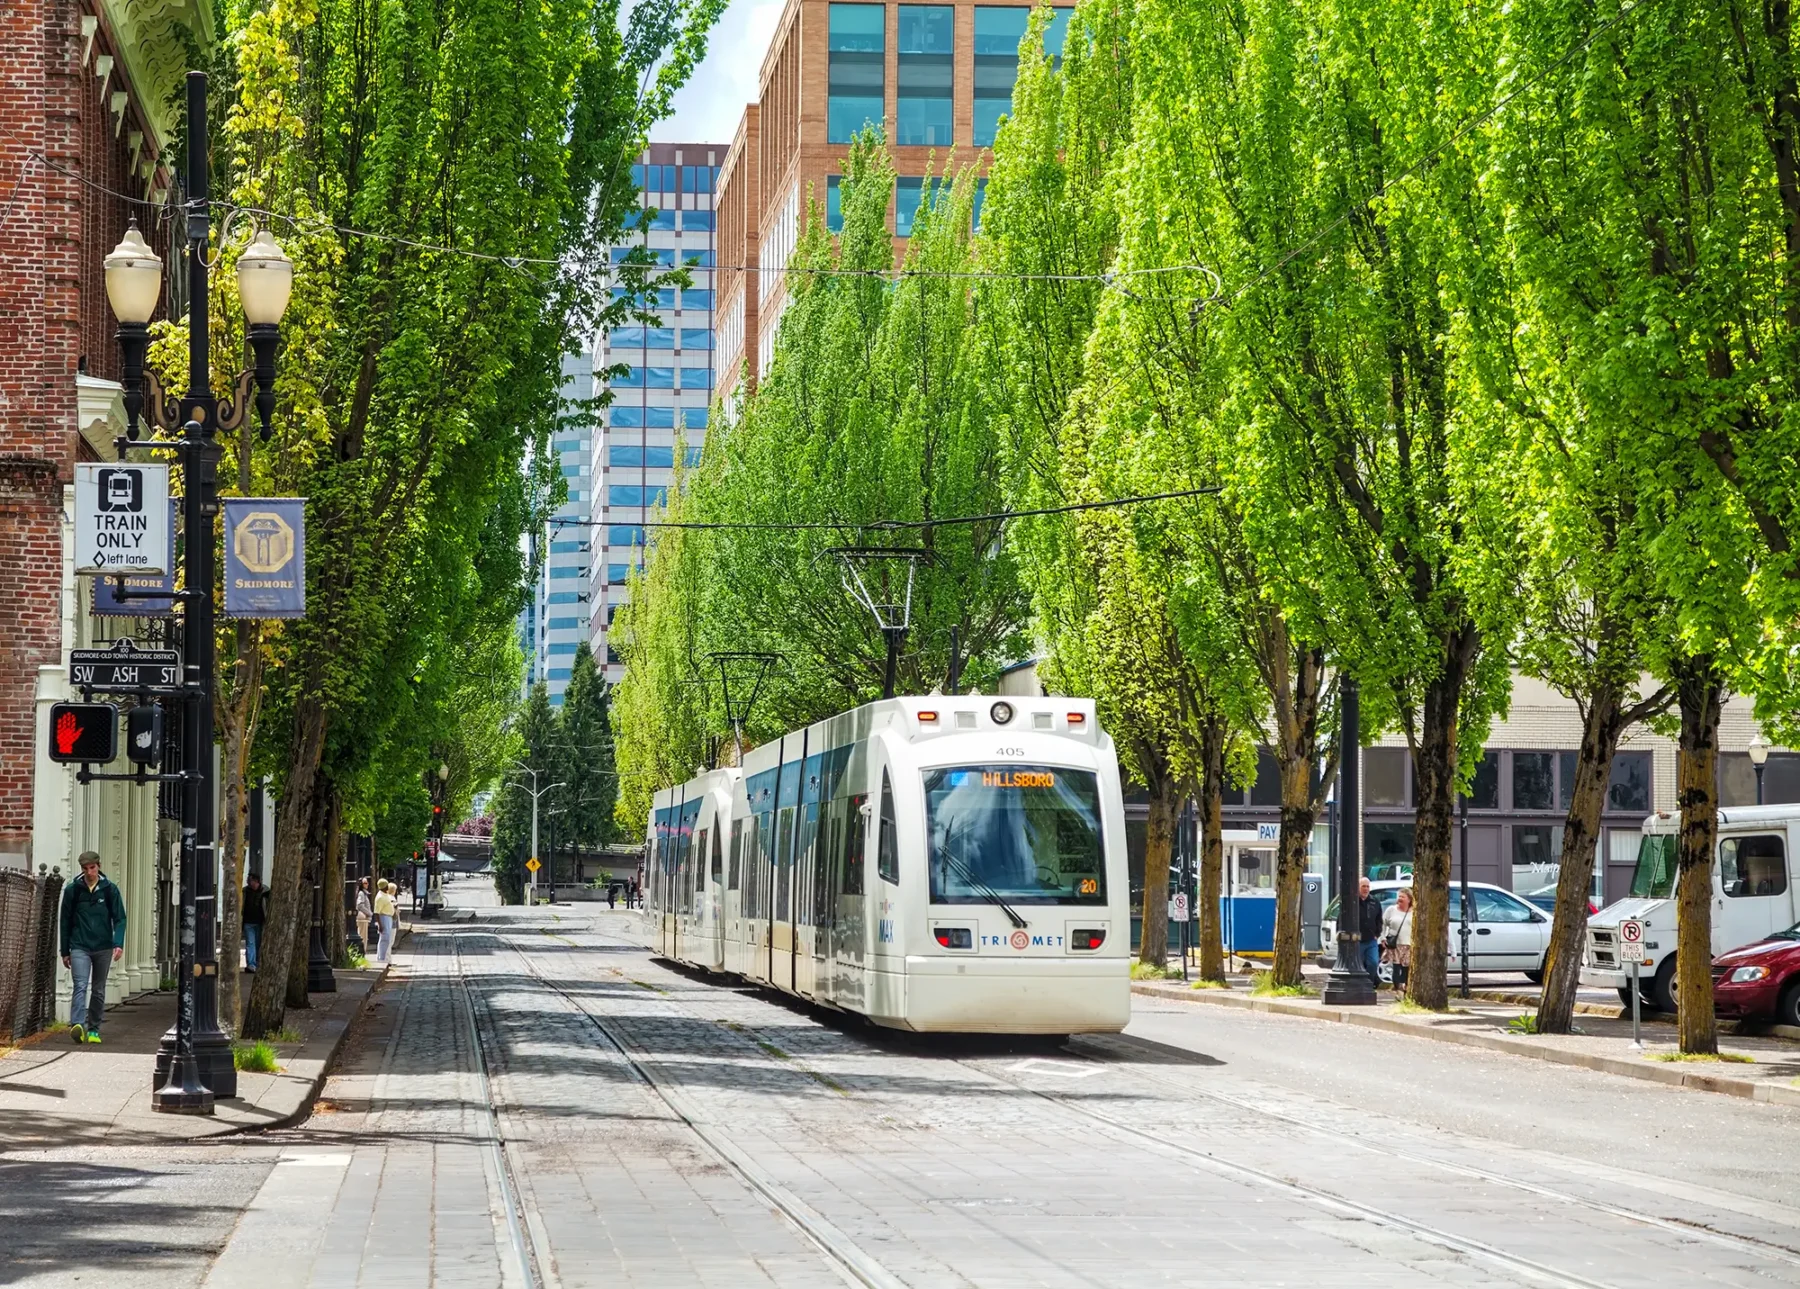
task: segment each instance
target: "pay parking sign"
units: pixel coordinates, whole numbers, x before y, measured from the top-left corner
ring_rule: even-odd
[[[168,464],[78,463],[75,470],[75,572],[90,574],[167,574],[172,550]]]

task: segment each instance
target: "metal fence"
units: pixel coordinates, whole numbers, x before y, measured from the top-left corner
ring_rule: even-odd
[[[20,1038],[39,1031],[52,1021],[54,1014],[57,918],[64,879],[59,871],[32,875],[14,870],[0,871],[0,1037]]]

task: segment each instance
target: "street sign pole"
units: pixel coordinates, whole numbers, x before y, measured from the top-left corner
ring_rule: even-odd
[[[1634,1048],[1641,1048],[1640,1027],[1641,998],[1640,985],[1640,973],[1645,951],[1644,936],[1644,923],[1635,919],[1625,919],[1620,922],[1618,930],[1618,945],[1624,960],[1631,965],[1631,985],[1632,1039]]]
[[[1634,1048],[1641,1048],[1640,1025],[1641,998],[1639,984],[1640,963],[1634,960],[1631,964],[1632,1024],[1632,1040]]]

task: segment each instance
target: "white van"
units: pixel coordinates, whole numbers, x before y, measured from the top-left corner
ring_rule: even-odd
[[[1800,806],[1733,807],[1719,810],[1717,853],[1712,875],[1711,953],[1714,957],[1796,924],[1794,889],[1800,874],[1795,868],[1795,842],[1800,840]],[[1641,967],[1640,988],[1646,1002],[1664,1011],[1674,1011],[1676,929],[1675,891],[1680,814],[1659,812],[1645,820],[1629,896],[1590,916],[1580,980],[1584,986],[1615,988],[1627,1006],[1630,1001],[1630,968],[1621,959],[1617,927],[1622,920],[1635,919],[1645,924],[1646,958]]]

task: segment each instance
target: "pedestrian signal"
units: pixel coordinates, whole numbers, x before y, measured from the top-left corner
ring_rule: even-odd
[[[108,703],[58,703],[50,708],[49,754],[51,761],[59,763],[105,763],[113,760],[117,752],[117,708]]]
[[[144,704],[132,707],[127,714],[126,756],[134,763],[153,767],[160,761],[163,739],[162,710],[157,704]]]

